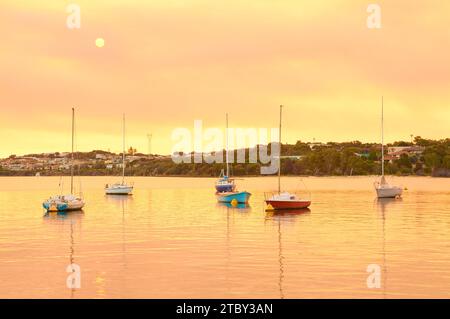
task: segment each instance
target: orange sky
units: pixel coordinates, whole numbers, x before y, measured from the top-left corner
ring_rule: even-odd
[[[238,0],[217,1],[213,0],[141,0],[73,1],[81,6],[81,29],[71,30],[66,27],[66,5],[72,2],[48,0],[33,1],[2,0],[0,6],[0,135],[1,141],[0,156],[37,152],[64,151],[70,148],[70,108],[77,107],[77,149],[82,150],[102,149],[116,151],[121,149],[121,113],[127,113],[128,142],[142,152],[147,152],[147,132],[153,132],[153,152],[169,153],[172,147],[171,132],[176,127],[192,128],[194,119],[201,119],[206,127],[223,126],[225,112],[229,113],[231,127],[277,127],[278,105],[285,104],[284,141],[294,142],[298,140],[339,141],[350,140],[377,141],[379,137],[379,117],[380,95],[385,96],[386,140],[408,140],[410,134],[431,138],[450,137],[450,18],[450,2],[409,0],[377,1],[382,10],[382,29],[368,29],[366,25],[368,1]],[[97,48],[94,41],[100,37],[105,38],[105,47]]]

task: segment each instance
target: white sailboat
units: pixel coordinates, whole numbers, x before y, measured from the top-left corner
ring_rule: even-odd
[[[64,195],[56,195],[51,197],[42,203],[47,212],[60,212],[69,211],[80,210],[84,207],[85,203],[83,199],[79,196],[73,195],[74,187],[74,183],[73,179],[74,175],[74,131],[75,127],[74,123],[75,117],[75,111],[72,107],[72,140],[71,163],[71,187],[70,194]]]
[[[133,187],[132,185],[127,185],[125,181],[125,115],[123,115],[123,142],[122,163],[122,181],[111,185],[107,184],[105,187],[105,193],[108,195],[132,195]]]
[[[382,99],[382,114],[381,118],[382,132],[382,143],[381,147],[382,159],[382,173],[380,181],[375,182],[374,184],[378,199],[379,198],[391,198],[400,197],[402,194],[402,188],[398,186],[388,184],[384,175],[384,119],[384,109],[383,96]]]
[[[281,158],[286,158],[295,157],[297,156],[281,156],[281,148],[282,118],[282,110],[283,106],[280,104],[279,127],[279,135],[280,155],[278,158],[278,190],[275,194],[267,193],[265,195],[265,201],[267,205],[266,211],[280,210],[301,209],[308,208],[311,204],[311,200],[302,198],[299,195],[285,191],[283,193],[281,190]]]
[[[235,190],[236,186],[234,180],[235,179],[230,178],[230,176],[228,158],[228,112],[226,115],[226,149],[227,147],[226,154],[226,173],[222,168],[219,178],[216,182],[215,186],[216,190],[218,193],[227,192],[232,192]]]

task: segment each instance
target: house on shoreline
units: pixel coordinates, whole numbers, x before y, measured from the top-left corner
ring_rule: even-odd
[[[401,155],[406,155],[409,157],[422,155],[425,149],[425,147],[419,146],[395,146],[391,147],[388,147],[388,151],[386,155],[385,156],[385,161],[389,161],[389,162],[393,163],[393,161],[400,159]]]

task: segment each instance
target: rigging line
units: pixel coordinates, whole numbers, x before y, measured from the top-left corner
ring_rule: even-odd
[[[300,179],[304,186],[306,190],[309,195],[309,199],[311,200],[311,194],[312,194],[311,192],[304,181],[303,178],[300,178]]]

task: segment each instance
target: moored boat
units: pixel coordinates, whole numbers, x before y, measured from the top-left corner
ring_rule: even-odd
[[[85,203],[81,196],[77,196],[73,195],[74,189],[74,179],[73,181],[74,173],[74,136],[75,124],[74,126],[75,118],[75,111],[72,107],[72,140],[71,163],[71,185],[70,194],[64,195],[55,195],[44,201],[42,205],[47,212],[60,212],[69,211],[80,210],[84,207]]]
[[[251,193],[245,191],[241,192],[236,191],[234,192],[217,192],[216,195],[218,202],[225,203],[231,203],[242,204],[248,203]]]
[[[265,194],[265,201],[267,205],[266,211],[281,210],[291,210],[307,208],[311,205],[311,200],[301,198],[299,195],[285,191],[281,192],[281,160],[282,156],[280,155],[278,161],[278,192],[274,193]],[[282,117],[282,110],[283,106],[280,104],[280,114],[279,133],[279,137],[280,153],[281,153],[281,137]],[[299,156],[292,156],[296,158]],[[285,157],[290,157],[289,155]]]
[[[216,193],[216,198],[218,202],[223,203],[230,203],[234,205],[245,203],[248,203],[251,193],[244,191],[237,191],[236,186],[233,179],[229,177],[229,168],[228,145],[228,114],[226,114],[226,162],[226,175],[222,169],[219,180],[215,183]]]
[[[236,186],[234,182],[234,179],[229,178],[228,176],[224,174],[224,170],[222,170],[218,181],[216,182],[215,187],[217,192],[232,192],[235,190]]]
[[[125,184],[120,183],[116,183],[111,185],[107,184],[105,187],[105,193],[108,195],[131,195],[133,191],[133,186],[132,186]]]
[[[72,211],[81,210],[84,206],[85,202],[82,198],[71,195],[57,195],[52,197],[51,197],[43,203],[43,207],[45,208],[47,212],[57,212]]]
[[[392,198],[401,197],[403,192],[402,187],[389,184],[386,180],[384,173],[384,102],[382,96],[381,124],[382,128],[382,132],[381,151],[381,178],[379,182],[378,181],[374,183],[375,191],[376,189],[377,198]]]
[[[268,211],[273,210],[301,209],[309,207],[311,204],[311,200],[302,199],[298,196],[296,194],[292,194],[288,192],[284,192],[277,194],[279,193],[273,195],[266,199],[267,209]]]
[[[377,194],[377,198],[392,198],[401,197],[403,192],[402,188],[398,186],[388,184],[385,179],[383,175],[380,182],[375,182],[374,185]]]
[[[118,183],[112,184],[106,184],[105,189],[105,194],[110,195],[132,195],[133,189],[133,185],[128,185],[125,181],[125,168],[126,164],[125,157],[125,113],[123,116],[123,141],[122,162],[122,181]]]

